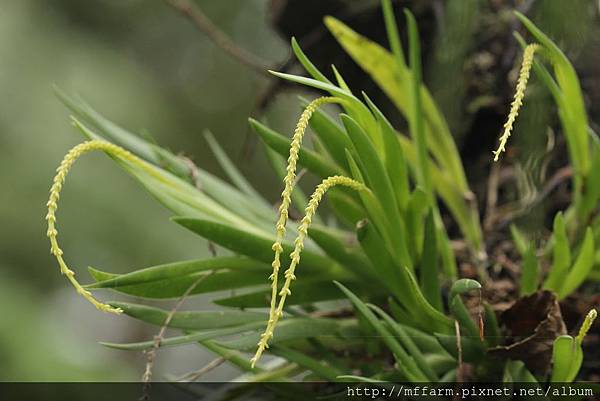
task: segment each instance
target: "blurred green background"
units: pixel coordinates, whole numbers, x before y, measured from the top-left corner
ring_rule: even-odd
[[[97,111],[133,132],[152,137],[159,144],[193,159],[198,165],[219,176],[223,176],[201,133],[208,128],[259,191],[275,202],[279,187],[258,145],[252,157],[242,157],[249,133],[246,117],[257,114],[256,105],[270,82],[262,75],[232,59],[164,1],[120,0],[0,0],[0,293],[0,380],[36,381],[55,380],[140,380],[145,356],[103,348],[97,341],[125,342],[152,338],[157,330],[128,318],[96,313],[88,303],[81,300],[60,275],[45,235],[45,203],[55,168],[69,148],[83,139],[69,123],[68,113],[53,93],[54,84],[69,94],[79,94]],[[557,39],[583,75],[582,85],[590,106],[592,128],[597,129],[600,93],[597,69],[600,40],[596,1],[520,0],[415,0],[408,2],[418,17],[424,43],[425,77],[457,136],[475,192],[484,192],[491,152],[512,95],[518,52],[511,32],[516,28],[510,9],[527,6],[538,25]],[[104,155],[90,155],[79,161],[66,183],[57,217],[60,239],[67,259],[83,283],[88,281],[87,265],[118,273],[162,263],[208,255],[207,244],[168,220],[169,213]],[[377,0],[195,0],[209,18],[241,47],[260,57],[267,65],[276,66],[289,58],[288,36],[308,32],[321,24],[322,15],[342,10],[352,27],[386,45],[385,35]],[[535,80],[529,92],[538,99],[525,105],[514,136],[515,146],[525,149],[518,158],[523,164],[545,149],[547,125],[557,125],[548,93],[537,93]],[[358,68],[321,29],[321,36],[307,53],[324,72],[334,62],[357,91],[364,89],[390,111],[387,102]],[[197,346],[160,350],[155,368],[155,380],[200,368],[214,358]],[[295,94],[281,91],[262,117],[282,132],[289,132],[299,112]],[[223,366],[205,376],[205,380],[225,380],[237,376],[235,370]],[[289,5],[277,25],[283,36],[272,29],[272,11],[283,4]],[[524,217],[541,226],[546,210]],[[187,301],[187,307],[205,306],[201,298]],[[449,6],[440,12],[436,7],[443,3]],[[103,300],[112,294],[100,293]]]
[[[177,152],[182,151],[205,169],[222,176],[202,137],[202,130],[209,128],[235,161],[239,159],[247,130],[247,118],[266,79],[227,56],[178,13],[161,1],[4,0],[0,2],[0,92],[3,100],[0,109],[0,325],[0,380],[139,380],[143,371],[144,356],[106,349],[96,341],[129,341],[152,337],[156,330],[139,324],[132,319],[96,313],[88,303],[82,301],[60,275],[45,236],[45,202],[54,171],[68,149],[83,139],[69,123],[68,113],[53,93],[53,84],[70,94],[79,94],[104,115],[132,131],[152,136],[157,142]],[[114,272],[207,255],[207,247],[193,235],[168,221],[169,213],[104,155],[90,155],[79,161],[65,185],[58,215],[60,237],[67,259],[83,282],[90,281],[85,267],[92,265]],[[238,43],[266,60],[277,61],[287,57],[287,45],[266,25],[266,1],[259,0],[199,2],[206,14]],[[202,367],[212,358],[197,346],[159,353],[155,376],[159,380],[165,372],[179,374]],[[245,169],[265,189],[275,182],[260,176],[265,158],[255,156]],[[225,378],[233,372],[220,368],[218,378]],[[105,300],[111,294],[99,294]]]

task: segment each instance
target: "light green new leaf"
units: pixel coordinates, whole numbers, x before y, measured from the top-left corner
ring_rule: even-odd
[[[411,107],[413,101],[410,88],[411,72],[403,62],[399,63],[395,57],[382,47],[357,33],[337,19],[330,17],[325,17],[325,24],[336,39],[354,60],[360,66],[367,72],[407,118],[411,115]],[[428,144],[437,161],[455,177],[457,187],[461,190],[467,192],[468,188],[458,151],[444,119],[426,88],[422,87],[423,105],[425,115],[427,122],[426,134],[428,138]]]

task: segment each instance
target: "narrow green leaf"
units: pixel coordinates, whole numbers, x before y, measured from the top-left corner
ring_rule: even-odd
[[[430,212],[425,221],[425,231],[422,248],[423,248],[420,266],[421,280],[421,288],[425,297],[433,307],[443,312],[443,308],[439,280],[437,247],[437,243],[435,225],[432,212]]]
[[[566,297],[578,288],[586,279],[593,267],[594,263],[594,241],[592,229],[588,227],[578,256],[573,266],[565,278],[558,292],[559,299],[562,299]]]
[[[490,347],[496,346],[500,344],[502,340],[502,336],[501,332],[496,316],[495,312],[491,306],[491,305],[486,302],[483,303],[484,309],[484,328],[485,338]]]
[[[427,376],[428,380],[434,382],[439,380],[439,378],[426,361],[424,355],[404,329],[385,312],[380,308],[371,304],[367,304],[367,306],[376,312],[389,326],[392,332],[401,343],[408,353],[415,361],[420,370]]]
[[[529,242],[523,233],[519,229],[516,225],[512,224],[511,223],[510,228],[512,239],[517,250],[521,256],[524,256],[528,248],[529,248],[528,243]]]
[[[575,379],[581,367],[583,359],[583,353],[580,345],[577,343],[573,337],[566,335],[562,335],[555,339],[553,346],[553,353],[552,357],[553,363],[551,382],[557,382],[570,383]]]
[[[332,34],[358,65],[370,75],[378,85],[388,96],[407,119],[411,113],[412,98],[410,89],[411,71],[402,63],[398,63],[396,58],[383,48],[365,37],[360,35],[338,20],[331,17],[325,17],[325,23]],[[426,88],[422,87],[423,106],[427,122],[426,133],[431,139],[427,141],[436,159],[456,180],[455,184],[460,191],[468,193],[468,186],[458,151],[444,118]]]
[[[477,338],[470,338],[464,335],[461,335],[461,345],[463,362],[472,363],[477,363],[482,361],[486,355],[485,349],[482,342]],[[437,333],[434,333],[435,336],[439,343],[450,355],[456,359],[458,359],[457,341],[456,336]]]
[[[270,344],[278,344],[310,338],[317,338],[321,336],[325,337],[336,336],[341,328],[341,322],[335,319],[328,319],[288,318],[283,320],[278,324],[276,334],[270,342]],[[248,351],[254,349],[260,338],[260,332],[252,332],[231,340],[221,340],[219,344],[225,347],[242,351]],[[264,313],[262,317],[263,323],[265,320]]]
[[[308,276],[294,284],[294,295],[286,299],[286,306],[305,305],[317,302],[343,299],[344,297],[334,285],[328,280],[311,280]],[[263,308],[267,306],[271,293],[271,288],[265,288],[264,290],[252,292],[244,294],[231,296],[215,300],[214,303],[221,306],[239,308]]]
[[[231,272],[223,271],[213,273],[200,273],[174,277],[169,279],[131,285],[115,286],[110,286],[111,289],[122,293],[145,298],[158,299],[170,299],[180,297],[194,284],[202,277],[205,278],[194,287],[191,295],[243,288],[268,284],[266,281],[266,274],[262,272],[251,272],[235,271]],[[114,275],[107,276],[106,273],[89,268],[89,271],[96,280],[104,280],[119,277]]]
[[[229,178],[234,184],[239,189],[244,193],[256,201],[268,205],[264,198],[258,193],[241,173],[230,159],[209,130],[204,130],[204,137],[216,158],[219,163]]]
[[[397,255],[398,259],[402,265],[408,268],[412,268],[413,264],[409,256],[406,240],[407,236],[406,228],[400,216],[391,182],[373,144],[360,125],[349,116],[343,114],[341,117],[343,123],[350,138],[354,145],[354,151],[366,177],[367,186],[373,191],[377,199],[385,212],[387,224],[388,235],[392,242],[392,255]]]
[[[413,359],[395,339],[374,314],[362,301],[342,284],[334,282],[351,301],[358,313],[360,313],[379,334],[382,340],[392,352],[398,362],[398,368],[408,381],[427,381],[427,377],[418,367]]]
[[[411,83],[412,107],[410,114],[409,123],[411,134],[415,141],[417,149],[417,160],[419,168],[416,170],[417,174],[417,181],[423,188],[432,207],[435,207],[430,173],[427,141],[424,130],[424,119],[422,107],[421,92],[422,81],[421,64],[421,56],[418,30],[415,18],[409,10],[405,9],[405,13],[408,27],[409,45],[411,76]]]
[[[293,362],[307,369],[316,375],[328,381],[334,382],[338,381],[337,377],[343,374],[335,368],[311,357],[287,347],[279,346],[274,346],[271,352],[276,355],[281,357],[291,362]]]
[[[168,327],[186,330],[211,330],[234,326],[237,326],[253,322],[264,322],[265,314],[254,312],[234,310],[223,310],[219,311],[181,311],[174,314],[169,323]],[[161,326],[164,324],[169,314],[166,310],[143,305],[114,301],[109,303],[113,306],[121,308],[125,314],[131,317],[154,325]]]
[[[304,147],[299,150],[298,164],[303,166],[323,179],[333,175],[339,175],[342,173],[339,167],[312,151]],[[285,157],[289,156],[290,143],[290,139],[272,130],[254,119],[249,119],[250,124],[255,131],[266,145],[281,155]]]
[[[291,46],[293,51],[295,55],[298,60],[309,74],[315,79],[324,83],[332,84],[330,80],[318,70],[318,69],[310,60],[305,54],[302,50],[294,36],[291,41]]]
[[[525,364],[521,361],[508,360],[505,366],[505,370],[503,380],[504,383],[514,383],[518,382],[525,383],[538,383],[538,382],[534,375],[526,368]]]
[[[270,270],[270,266],[250,259],[239,257],[217,257],[209,259],[184,261],[159,265],[138,270],[126,274],[118,275],[113,278],[91,284],[86,287],[91,289],[102,288],[109,288],[140,284],[156,281],[167,280],[176,277],[184,276],[196,273],[217,270],[240,271],[256,271],[264,274]]]
[[[309,231],[309,235],[315,242],[328,256],[353,272],[356,276],[371,280],[378,280],[377,276],[373,274],[373,268],[369,260],[360,250],[354,249],[348,249],[332,229],[324,226],[317,225],[313,225]]]
[[[164,338],[161,342],[161,347],[165,347],[193,343],[201,341],[214,339],[227,336],[240,334],[251,331],[257,331],[262,329],[264,325],[264,322],[253,322],[247,324],[215,330],[203,332],[197,332],[180,336]],[[126,350],[142,350],[152,348],[156,344],[154,340],[140,342],[123,344],[106,342],[101,342],[102,345],[112,348]],[[286,322],[280,322],[282,326]]]
[[[540,269],[535,250],[535,246],[531,243],[524,256],[522,264],[522,271],[520,287],[520,292],[521,296],[529,295],[533,293],[538,289],[540,274]]]
[[[382,0],[381,5],[385,23],[387,33],[387,37],[389,42],[390,48],[399,66],[405,67],[406,65],[399,34],[395,16],[393,11],[392,0]]]
[[[262,262],[271,263],[273,256],[272,246],[273,240],[246,232],[226,225],[206,220],[183,217],[174,217],[172,220],[178,224],[203,237],[217,244],[234,252],[245,255]],[[307,249],[302,252],[302,270],[309,272],[319,272],[319,274],[324,274],[335,271],[339,271],[340,267],[336,263],[325,257],[317,254]],[[284,266],[289,265],[290,261],[289,255],[292,251],[294,247],[288,243],[283,244],[284,251],[281,262]]]
[[[544,289],[552,290],[556,292],[560,288],[572,262],[571,261],[571,256],[569,240],[567,236],[565,221],[561,212],[556,214],[553,225],[553,233],[552,237],[553,245],[552,247],[553,257],[551,268],[548,276],[544,284]]]
[[[342,105],[346,112],[361,124],[369,134],[376,135],[376,123],[368,108],[360,101],[349,92],[336,86],[313,79],[289,74],[275,72],[271,72],[273,75],[286,80],[304,85],[329,92],[332,96],[336,96],[344,100]],[[379,151],[382,152],[383,145],[380,138],[375,136],[371,138]]]
[[[384,144],[385,167],[390,178],[398,204],[399,210],[404,211],[407,206],[410,192],[408,174],[408,169],[405,157],[401,146],[397,138],[397,133],[387,119],[375,104],[364,93],[363,95],[372,112],[375,116],[377,120],[379,129],[380,129]]]

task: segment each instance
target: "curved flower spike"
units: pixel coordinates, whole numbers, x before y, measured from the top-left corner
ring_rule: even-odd
[[[274,254],[274,259],[272,263],[273,273],[268,277],[272,282],[271,301],[269,315],[269,321],[273,320],[277,301],[278,276],[280,265],[280,257],[283,250],[282,243],[285,237],[286,227],[291,201],[291,196],[296,180],[296,175],[297,163],[304,134],[308,126],[309,121],[312,115],[321,105],[329,103],[340,103],[344,100],[334,97],[320,97],[309,103],[301,115],[294,131],[290,147],[288,162],[284,179],[284,189],[281,195],[282,201],[279,208],[279,217],[276,224],[276,240],[272,247]]]
[[[57,260],[62,274],[66,276],[78,293],[90,302],[98,309],[102,311],[119,314],[122,310],[103,303],[95,299],[89,291],[85,290],[75,278],[75,274],[67,265],[63,258],[63,252],[59,246],[57,238],[58,232],[56,228],[56,212],[58,208],[58,201],[60,197],[60,192],[70,169],[77,159],[86,153],[97,150],[106,152],[113,156],[136,165],[141,168],[151,173],[153,173],[148,164],[123,148],[108,142],[97,140],[91,140],[80,144],[72,148],[66,155],[57,169],[57,173],[53,180],[53,184],[50,190],[50,195],[47,203],[48,211],[45,218],[48,223],[47,235],[50,240],[51,246],[50,252]]]
[[[334,176],[324,179],[318,186],[312,195],[305,211],[305,215],[300,224],[298,231],[298,236],[295,241],[295,247],[290,256],[291,260],[291,264],[284,274],[286,279],[282,288],[279,294],[280,298],[276,309],[270,315],[268,323],[264,333],[262,335],[255,355],[251,360],[252,366],[254,366],[261,356],[263,352],[268,346],[268,341],[273,337],[275,327],[278,321],[283,315],[283,310],[287,296],[291,295],[290,285],[292,281],[296,279],[295,270],[300,262],[300,255],[304,247],[304,241],[308,233],[308,229],[311,223],[320,202],[327,191],[332,187],[339,185],[345,186],[358,191],[368,191],[368,188],[363,184],[348,177],[340,176]]]
[[[503,133],[499,140],[499,144],[498,149],[493,152],[494,156],[494,161],[498,161],[500,154],[505,151],[505,147],[508,139],[510,137],[514,122],[522,105],[524,96],[532,65],[535,51],[540,48],[540,44],[529,44],[525,49],[516,88],[515,94],[507,120],[503,127],[504,127]]]

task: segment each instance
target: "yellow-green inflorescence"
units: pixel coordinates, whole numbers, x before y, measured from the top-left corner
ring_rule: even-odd
[[[591,327],[593,323],[597,317],[598,314],[596,309],[591,309],[588,313],[582,325],[576,338],[577,342],[580,344],[582,344],[584,338]]]
[[[95,299],[89,291],[85,290],[75,278],[75,274],[67,265],[63,257],[63,251],[59,246],[57,238],[58,232],[56,228],[56,213],[61,190],[69,171],[78,158],[89,152],[98,150],[103,151],[113,156],[136,165],[145,170],[150,170],[149,166],[142,160],[128,151],[114,144],[105,141],[97,140],[91,140],[82,143],[72,148],[64,158],[58,168],[51,187],[49,199],[47,203],[48,211],[46,217],[48,224],[47,236],[50,240],[51,246],[51,254],[55,256],[60,267],[61,273],[65,275],[80,295],[81,295],[90,302],[98,309],[107,312],[119,314],[122,310],[103,303]]]
[[[303,244],[313,217],[320,201],[327,190],[331,187],[337,185],[343,185],[358,190],[366,190],[364,185],[347,177],[335,176],[325,179],[317,188],[313,194],[305,211],[306,213],[298,229],[299,234],[295,241],[295,247],[291,255],[291,265],[285,273],[285,281],[282,289],[279,293],[280,297],[279,304],[277,304],[278,286],[278,275],[280,267],[280,257],[283,250],[282,244],[286,231],[285,227],[287,222],[292,193],[296,179],[296,171],[299,152],[302,144],[302,140],[312,114],[322,105],[328,103],[342,103],[341,99],[333,97],[321,97],[311,102],[305,109],[298,122],[291,142],[287,168],[284,180],[284,189],[281,196],[282,200],[279,210],[279,216],[276,226],[276,240],[272,247],[274,254],[274,259],[272,263],[273,272],[269,278],[272,282],[271,289],[271,298],[269,316],[266,329],[261,336],[255,356],[251,360],[253,367],[267,347],[269,341],[273,336],[274,328],[282,314],[286,297],[291,294],[290,287],[291,281],[295,279],[294,272],[296,267],[300,260],[300,254],[303,248]]]
[[[518,115],[519,110],[523,103],[523,100],[533,61],[535,51],[539,49],[540,45],[538,44],[529,44],[524,51],[523,58],[517,82],[515,94],[507,120],[503,127],[503,133],[499,140],[499,144],[498,149],[493,152],[494,156],[494,161],[498,161],[500,154],[505,151],[506,144],[511,134],[515,120]]]

